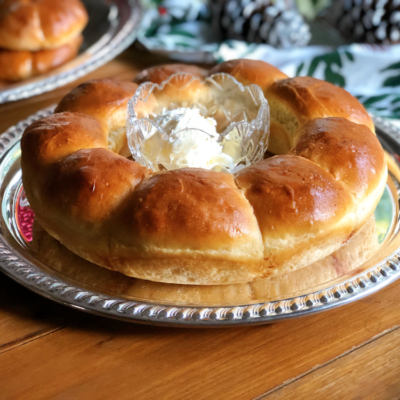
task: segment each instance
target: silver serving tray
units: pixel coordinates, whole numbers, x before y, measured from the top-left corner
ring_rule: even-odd
[[[292,293],[271,296],[262,301],[210,304],[203,302],[197,303],[190,298],[179,302],[162,299],[162,293],[167,284],[153,284],[153,289],[147,298],[140,290],[152,285],[93,265],[72,254],[43,231],[36,241],[36,248],[23,236],[17,210],[24,204],[21,198],[20,139],[25,128],[35,120],[51,114],[52,108],[43,110],[12,127],[0,137],[1,232],[0,237],[0,270],[13,279],[36,293],[63,304],[91,313],[132,322],[165,325],[205,327],[263,324],[284,319],[303,316],[346,304],[377,291],[400,277],[400,253],[399,216],[400,170],[395,159],[400,152],[400,129],[379,118],[374,118],[378,136],[387,153],[393,156],[389,166],[389,177],[385,193],[377,209],[376,218],[384,232],[381,236],[379,250],[364,264],[326,281],[322,281],[316,286],[300,288]],[[178,286],[170,285],[175,291],[179,291]],[[154,300],[160,295],[160,301]]]
[[[0,104],[18,100],[38,95],[55,89],[79,78],[98,68],[114,58],[129,46],[135,40],[142,14],[139,0],[82,0],[89,14],[89,22],[83,33],[84,41],[79,55],[73,60],[56,69],[37,77],[14,84],[5,85],[0,88]]]

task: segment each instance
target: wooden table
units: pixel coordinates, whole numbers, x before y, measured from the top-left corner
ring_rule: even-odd
[[[312,316],[264,326],[205,330],[165,328],[130,324],[84,314],[39,297],[0,273],[0,399],[41,399],[45,398],[66,399],[250,399],[254,398],[277,399],[400,399],[400,301],[400,281],[377,293],[355,303]],[[34,98],[0,106],[0,132],[38,110],[56,102],[74,86],[76,82],[58,90]],[[139,70],[155,62],[153,58],[129,50],[121,56],[85,78],[112,77],[131,80]]]

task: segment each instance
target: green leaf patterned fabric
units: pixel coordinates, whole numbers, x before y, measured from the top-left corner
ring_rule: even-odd
[[[288,50],[280,50],[264,44],[257,45],[233,40],[219,42],[215,38],[203,7],[206,0],[192,0],[190,12],[181,13],[182,18],[167,18],[160,13],[161,7],[169,1],[172,5],[180,0],[144,0],[147,8],[138,37],[140,42],[148,49],[181,61],[206,63],[221,62],[236,58],[244,58],[264,60],[274,65],[290,76],[311,76],[325,80],[344,88],[357,97],[369,111],[383,117],[400,119],[400,45],[384,46],[377,46],[354,44],[334,48],[327,46],[310,46]]]

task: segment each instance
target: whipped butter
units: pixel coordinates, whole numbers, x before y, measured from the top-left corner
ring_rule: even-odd
[[[234,145],[230,142],[223,144],[219,142],[219,135],[216,128],[217,124],[215,119],[201,115],[200,110],[196,108],[179,108],[162,113],[156,116],[154,122],[167,134],[167,138],[162,132],[158,131],[143,143],[142,150],[143,155],[154,163],[155,162],[162,165],[168,170],[187,167],[221,170],[225,169],[232,170],[240,157],[240,145]]]

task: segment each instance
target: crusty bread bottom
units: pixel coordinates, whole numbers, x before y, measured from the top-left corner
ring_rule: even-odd
[[[179,304],[214,305],[243,304],[292,296],[311,289],[315,289],[359,267],[373,255],[379,247],[374,217],[372,217],[352,239],[338,250],[325,258],[309,266],[284,275],[267,278],[259,278],[249,283],[241,284],[209,286],[171,284],[154,282],[130,278],[119,273],[110,271],[95,265],[79,257],[67,249],[47,233],[37,222],[34,226],[34,236],[31,249],[39,260],[71,279],[105,291],[127,295],[140,299],[161,302],[173,302]]]

